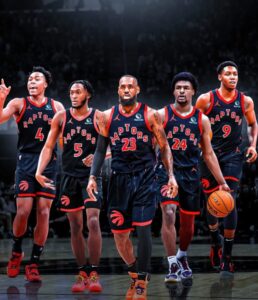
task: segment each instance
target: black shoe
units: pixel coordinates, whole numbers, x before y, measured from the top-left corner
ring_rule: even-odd
[[[231,257],[229,256],[227,256],[222,258],[222,261],[220,265],[220,271],[221,277],[229,277],[234,275],[234,265],[231,260]]]

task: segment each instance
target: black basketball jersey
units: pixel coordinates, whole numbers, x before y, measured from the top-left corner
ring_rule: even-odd
[[[191,113],[184,116],[177,112],[173,105],[167,105],[165,108],[165,115],[164,128],[169,145],[173,155],[174,165],[177,168],[187,168],[197,166],[199,162],[200,155],[200,151],[199,144],[202,132],[202,114],[199,110],[194,107]],[[158,159],[161,161],[160,154]]]
[[[129,173],[142,170],[146,168],[154,167],[155,161],[155,154],[153,144],[153,136],[147,117],[147,106],[139,102],[136,109],[132,114],[127,115],[122,112],[119,105],[113,107],[112,110],[109,130],[110,144],[112,156],[111,169],[121,173]]]
[[[31,101],[30,97],[26,97],[28,98],[23,98],[24,103],[23,108],[20,114],[16,116],[16,120],[18,128],[18,143],[17,147],[19,152],[34,153],[40,153],[45,143],[48,134],[50,130],[51,124],[52,119],[56,111],[54,104],[54,100],[49,98],[45,98],[46,100],[43,104],[38,106],[33,102]]]
[[[217,89],[210,92],[211,102],[210,106],[206,114],[209,117],[213,134],[212,140],[211,142],[214,150],[217,151],[222,151],[222,152],[234,150],[239,147],[242,141],[242,124],[244,113],[244,95],[236,90],[235,97],[230,101],[225,101]]]
[[[62,164],[64,173],[69,175],[79,177],[88,176],[90,172],[90,167],[87,167],[83,164],[82,159],[95,152],[98,135],[95,125],[94,118],[95,114],[95,110],[91,108],[88,113],[82,120],[78,120],[72,113],[72,109],[67,109],[65,114],[65,118],[62,129],[63,143]]]

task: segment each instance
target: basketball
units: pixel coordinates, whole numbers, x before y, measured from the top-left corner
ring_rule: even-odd
[[[227,216],[234,208],[234,200],[230,193],[225,191],[220,190],[213,192],[209,197],[207,203],[207,209],[210,214],[218,218],[223,218]]]

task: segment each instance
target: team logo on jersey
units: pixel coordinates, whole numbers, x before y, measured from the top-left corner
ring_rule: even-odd
[[[68,196],[64,195],[61,197],[61,201],[62,205],[67,206],[70,204],[70,198]]]
[[[173,114],[170,120],[171,121],[176,121],[176,118],[174,114]]]
[[[191,117],[190,121],[188,122],[191,124],[197,124],[197,122],[196,117]]]
[[[19,187],[21,191],[27,191],[29,187],[29,183],[26,181],[24,180],[19,183]]]
[[[117,114],[117,115],[114,119],[114,121],[120,121],[119,114]]]
[[[217,100],[216,103],[213,105],[216,106],[220,107],[221,106],[219,102]]]
[[[29,104],[27,107],[28,110],[32,110],[32,108]]]
[[[124,221],[124,217],[121,212],[117,211],[118,210],[113,210],[110,215],[111,221],[111,222],[117,226],[119,226],[123,225]]]
[[[135,121],[142,121],[143,120],[143,116],[139,113],[138,112],[135,116],[134,122]]]
[[[47,110],[52,110],[52,108],[50,104],[47,104],[45,108]]]
[[[201,182],[204,189],[205,189],[209,188],[210,184],[209,180],[204,178],[202,178]]]
[[[234,106],[235,108],[239,108],[240,106],[240,102],[239,101],[235,101]]]
[[[87,118],[85,122],[85,124],[92,124],[92,118]]]
[[[72,118],[70,118],[70,120],[66,123],[69,124],[73,124]]]

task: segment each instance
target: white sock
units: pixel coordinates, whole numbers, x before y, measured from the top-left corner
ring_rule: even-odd
[[[179,249],[178,250],[176,256],[177,259],[179,259],[185,256],[187,256],[187,251],[183,251]]]

